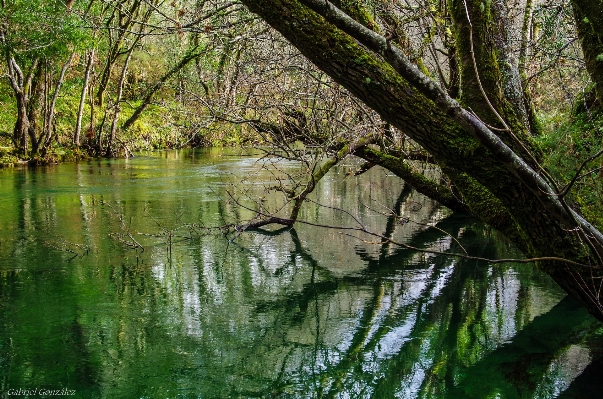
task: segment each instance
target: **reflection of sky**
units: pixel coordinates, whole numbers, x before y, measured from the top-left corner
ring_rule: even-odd
[[[487,315],[486,320],[489,325],[488,330],[492,335],[488,338],[493,341],[490,344],[493,348],[511,339],[517,332],[514,316],[517,310],[517,301],[520,284],[515,275],[507,273],[504,276],[495,278],[487,295],[486,304],[487,308],[486,313]]]
[[[383,272],[377,268],[364,275],[368,258],[387,264],[387,257],[398,255],[400,251],[391,245],[382,254],[380,245],[367,245],[338,233],[299,226],[300,243],[294,244],[289,233],[274,237],[245,233],[229,248],[222,237],[176,243],[168,255],[164,244],[147,248],[142,256],[150,258],[148,275],[159,305],[151,305],[140,298],[127,304],[135,316],[156,317],[153,322],[166,328],[174,342],[166,342],[164,351],[177,352],[183,364],[198,373],[226,375],[233,381],[251,380],[261,388],[276,381],[288,384],[296,396],[311,396],[340,381],[339,397],[369,397],[388,374],[394,360],[405,364],[391,394],[404,398],[416,398],[427,383],[446,385],[434,377],[437,367],[456,367],[452,359],[454,349],[469,355],[461,360],[467,368],[504,344],[511,344],[517,333],[535,317],[548,311],[560,298],[521,273],[521,267],[490,267],[487,284],[473,279],[471,269],[489,267],[425,254],[409,255],[401,265],[388,265],[392,270]],[[372,199],[387,208],[396,196],[378,198],[376,193],[384,188],[395,193],[401,186],[398,180],[380,175],[368,186],[355,179],[346,180],[346,197],[339,195],[340,186],[335,179],[327,179],[315,195],[321,202],[351,209],[365,221],[370,229],[380,232],[385,218],[351,201]],[[79,207],[75,218],[64,218],[53,196],[42,199],[25,198],[21,201],[23,230],[30,232],[39,224],[38,215],[49,210],[48,222],[58,225],[57,231],[70,232],[61,223],[101,224],[100,209],[87,193],[74,197]],[[591,362],[588,348],[574,343],[555,356],[534,394],[539,398],[557,396]],[[146,326],[130,325],[126,316],[118,323],[106,315],[98,328],[93,323],[85,326],[86,334],[100,329],[110,360],[105,367],[109,370],[124,355],[119,353],[131,339],[141,353],[152,350]],[[171,176],[163,176],[143,190],[147,180],[160,173],[152,168],[138,168],[140,173],[148,170],[149,176],[136,178],[141,192],[119,193],[125,200],[114,207],[120,212],[133,212],[144,204],[132,200],[170,191]],[[185,205],[171,199],[149,205],[149,212],[162,221],[180,213],[180,206],[189,209],[208,204],[205,187]],[[402,215],[430,224],[445,214],[423,199],[412,193],[410,204],[402,207]],[[335,221],[344,225],[351,222],[334,211],[307,206],[303,217],[311,221]],[[454,292],[461,289],[476,294],[460,296],[463,327],[450,325],[449,313],[455,301]],[[397,225],[394,237],[405,242],[427,227],[412,223]],[[421,244],[423,248],[444,251],[457,245],[450,237],[440,235]],[[192,180],[196,173],[217,174],[221,168],[205,165],[184,176]],[[27,256],[29,241],[19,241],[11,256]],[[450,329],[457,329],[450,339],[466,346],[460,349],[445,347],[445,338]],[[197,350],[182,350],[183,342],[192,342],[191,347],[207,350],[201,355],[193,355]],[[253,168],[253,160],[237,162],[236,167],[245,170]],[[202,181],[191,183],[183,179],[176,185],[207,187]],[[119,352],[110,345],[112,330],[116,330]],[[80,229],[90,236],[98,236],[97,231],[89,227]],[[518,300],[522,287],[529,300],[525,304]],[[145,266],[137,271],[136,282],[144,278]],[[483,308],[470,301],[485,297]],[[209,217],[216,217],[213,209],[203,208]],[[102,185],[114,180],[103,174]],[[270,180],[261,174],[257,180],[262,183]],[[82,175],[84,186],[90,183],[87,175]],[[80,279],[92,278],[80,270]],[[198,371],[199,364],[205,364],[208,370]],[[464,276],[462,281],[455,280],[457,272]],[[446,358],[437,351],[450,350]],[[459,382],[463,375],[455,372],[454,377]],[[149,217],[140,210],[141,219]]]
[[[344,285],[327,296],[317,296],[311,299],[303,323],[298,326],[270,325],[274,319],[253,316],[253,298],[243,297],[236,287],[228,284],[230,278],[240,282],[247,270],[256,298],[283,298],[292,287],[305,287],[292,281],[299,276],[293,270],[307,267],[303,258],[298,255],[291,257],[291,249],[277,240],[265,240],[255,250],[235,259],[244,264],[226,266],[232,275],[226,277],[219,275],[216,256],[209,250],[199,250],[199,271],[189,270],[181,265],[157,263],[152,269],[154,278],[161,284],[169,295],[177,295],[180,299],[181,322],[187,336],[201,338],[216,318],[225,319],[227,332],[237,335],[252,320],[265,328],[281,327],[285,344],[297,346],[293,356],[277,360],[281,365],[284,361],[287,378],[299,377],[298,383],[303,385],[307,375],[329,373],[330,369],[342,363],[350,350],[359,350],[361,371],[374,376],[373,380],[353,380],[353,371],[345,378],[344,389],[338,397],[368,397],[386,370],[388,362],[405,352],[405,346],[414,341],[419,346],[412,354],[414,361],[401,380],[394,396],[402,398],[417,398],[434,366],[434,345],[439,341],[440,321],[424,331],[425,317],[444,292],[458,265],[452,258],[439,265],[433,263],[424,269],[406,270],[384,279],[377,303],[371,304],[370,297],[376,295],[371,288],[358,293],[353,286]],[[512,268],[500,274],[488,273],[490,281],[487,289],[484,316],[480,321],[484,334],[471,344],[480,346],[478,353],[481,358],[507,341],[511,341],[517,332],[516,317],[521,279]],[[538,388],[539,397],[553,397],[563,390],[590,362],[589,351],[571,349],[555,360]],[[555,303],[550,301],[548,305],[532,304],[530,320]],[[550,296],[531,286],[534,298],[546,301]],[[366,329],[366,335],[356,349],[351,347],[361,329]],[[432,245],[441,251],[451,244],[452,240],[439,240]],[[219,346],[223,337],[210,333],[212,341]],[[202,305],[200,298],[208,298],[212,306]],[[200,273],[203,283],[202,289],[196,273]],[[321,351],[311,354],[316,344]],[[225,312],[220,317],[214,312]],[[365,312],[374,312],[368,318]],[[266,354],[274,357],[274,351]],[[277,361],[266,358],[265,362]],[[300,369],[306,370],[299,376]]]
[[[536,389],[534,399],[542,399],[556,397],[565,390],[576,377],[582,373],[592,360],[589,349],[580,345],[571,345],[558,356],[550,365],[546,374]]]

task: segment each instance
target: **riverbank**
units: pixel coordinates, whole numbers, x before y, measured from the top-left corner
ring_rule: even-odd
[[[41,165],[56,164],[66,162],[74,162],[94,158],[81,149],[61,148],[54,148],[46,152],[46,154],[39,154],[29,157],[23,157],[19,155],[16,149],[9,147],[0,147],[0,167],[12,167],[26,165]]]

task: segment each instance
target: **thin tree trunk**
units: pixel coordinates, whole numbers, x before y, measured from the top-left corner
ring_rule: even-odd
[[[30,90],[29,100],[27,109],[29,122],[28,133],[31,143],[31,153],[36,155],[39,151],[39,146],[43,140],[44,132],[45,118],[46,114],[43,111],[47,103],[47,85],[48,77],[46,67],[47,63],[45,61],[44,67],[40,66],[36,69],[29,84]],[[42,127],[40,130],[38,123],[42,118]]]
[[[531,39],[531,28],[533,16],[533,12],[534,8],[533,0],[526,0],[522,25],[521,35],[520,50],[518,60],[518,66],[520,75],[525,76],[526,74],[527,63],[528,49]]]
[[[73,52],[67,62],[63,66],[60,73],[59,77],[56,83],[52,99],[48,108],[46,122],[44,129],[45,134],[43,140],[41,140],[42,150],[44,150],[50,145],[52,138],[52,125],[53,125],[56,102],[58,98],[60,89],[64,81],[65,75],[72,62],[76,54],[77,53]]]
[[[17,109],[17,120],[16,120],[13,132],[13,141],[21,154],[26,154],[28,150],[28,142],[27,138],[29,129],[29,121],[27,115],[27,106],[28,100],[26,95],[20,91],[15,93]]]
[[[125,54],[133,49],[140,40],[142,36],[142,32],[152,13],[153,8],[151,8],[140,17],[142,0],[134,0],[127,11],[115,7],[113,15],[106,21],[106,28],[110,31],[109,38],[110,43],[109,48],[109,53],[106,58],[106,62],[101,73],[100,81],[96,95],[98,105],[102,108],[104,105],[104,98],[111,76],[111,72],[119,56]],[[132,44],[124,49],[119,49],[125,40],[127,34],[132,32],[132,28],[137,23],[140,25],[138,34],[136,33]],[[111,26],[112,22],[116,17],[120,22],[115,26]],[[117,32],[117,36],[113,37],[113,32]],[[115,15],[116,10],[119,15]]]
[[[92,48],[88,53],[88,57],[85,72],[84,81],[81,94],[77,117],[76,126],[74,134],[73,143],[76,147],[80,145],[80,141],[82,122],[85,103],[88,90],[88,87],[90,83],[90,77],[94,60],[95,51]]]
[[[522,26],[520,48],[518,60],[518,69],[522,81],[524,105],[529,121],[530,131],[534,137],[541,133],[541,126],[536,113],[528,80],[527,79],[527,60],[529,48],[531,40],[534,4],[534,0],[526,0],[526,2]]]
[[[118,125],[118,120],[120,115],[121,109],[121,103],[123,95],[123,91],[127,74],[129,63],[130,62],[134,47],[132,47],[129,51],[123,66],[120,78],[118,85],[118,90],[114,107],[114,112],[113,119],[111,127],[109,139],[107,144],[106,153],[107,157],[113,156],[115,152],[113,148],[116,136]]]

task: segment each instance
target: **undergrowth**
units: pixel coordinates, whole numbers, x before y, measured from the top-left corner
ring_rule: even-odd
[[[603,113],[583,112],[568,118],[566,115],[550,115],[542,117],[545,127],[545,131],[538,139],[546,154],[545,166],[552,176],[557,179],[561,191],[576,176],[581,176],[576,181],[567,195],[568,203],[590,221],[599,229],[603,228],[603,155],[585,164],[583,169],[578,172],[585,160],[601,151],[603,147]]]
[[[185,105],[175,100],[162,100],[148,107],[130,129],[117,135],[114,145],[116,156],[128,156],[134,151],[161,149],[170,149],[188,147],[233,146],[249,144],[257,141],[257,135],[242,126],[212,120],[208,116],[193,112]],[[73,138],[79,102],[77,90],[67,90],[57,103],[54,125],[55,139],[44,154],[23,156],[18,154],[12,141],[12,132],[16,119],[16,111],[10,93],[4,85],[0,85],[0,166],[12,166],[20,163],[45,164],[79,160],[103,154],[96,151],[98,132],[104,111],[96,113],[94,133],[90,130],[90,105],[86,104],[83,115],[80,147],[73,146]],[[120,126],[129,118],[140,103],[135,100],[123,102],[119,122]],[[102,134],[105,141],[108,136],[112,121],[108,119],[103,126]]]

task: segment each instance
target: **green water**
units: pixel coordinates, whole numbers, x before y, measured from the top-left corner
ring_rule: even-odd
[[[303,225],[277,234],[242,233],[233,240],[205,227],[219,226],[254,215],[232,202],[229,192],[249,207],[280,177],[297,172],[294,164],[285,164],[281,173],[249,156],[208,150],[152,153],[127,160],[111,160],[29,169],[0,169],[0,397],[48,397],[46,389],[80,398],[603,398],[603,334],[598,325],[544,275],[527,265],[493,265],[443,256],[420,254],[368,237],[353,238],[354,232]],[[359,221],[368,229],[418,247],[442,251],[463,251],[486,258],[519,256],[515,250],[478,221],[449,213],[405,187],[398,179],[377,168],[360,177],[346,177],[350,164],[330,173],[311,198],[326,207],[307,202],[300,217],[307,222],[354,227]],[[267,209],[277,209],[281,197],[267,196],[264,203]],[[387,217],[390,209],[407,218],[404,223]],[[354,218],[334,208],[345,208]]]

